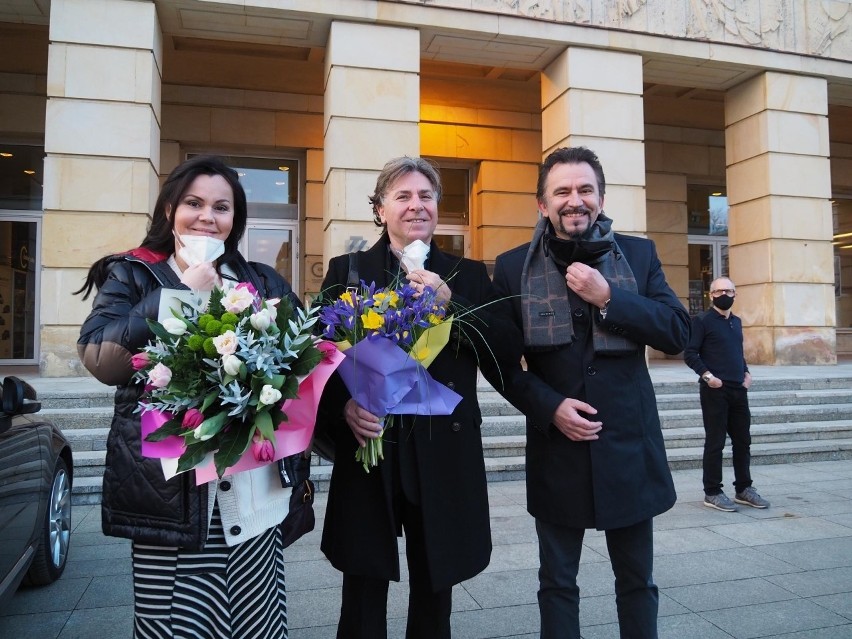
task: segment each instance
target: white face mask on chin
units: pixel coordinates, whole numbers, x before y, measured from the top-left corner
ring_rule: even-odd
[[[174,233],[183,247],[179,249],[178,254],[188,266],[193,266],[207,262],[213,262],[225,253],[225,244],[223,240],[203,235],[181,235]]]

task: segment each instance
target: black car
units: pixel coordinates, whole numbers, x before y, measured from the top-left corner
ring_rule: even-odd
[[[36,415],[41,406],[31,385],[11,375],[3,380],[0,416],[0,607],[13,594],[21,582],[34,585],[51,583],[60,577],[65,567],[69,548],[71,527],[71,491],[73,470],[70,444],[57,427]]]

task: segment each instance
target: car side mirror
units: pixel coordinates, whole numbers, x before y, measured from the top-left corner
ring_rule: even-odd
[[[37,394],[34,388],[26,382],[15,376],[8,376],[3,380],[2,389],[2,407],[3,413],[8,416],[37,413],[41,408],[41,404],[37,399]]]

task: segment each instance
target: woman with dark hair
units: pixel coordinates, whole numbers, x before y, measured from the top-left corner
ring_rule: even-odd
[[[137,409],[144,385],[135,379],[131,359],[153,336],[145,320],[157,320],[162,288],[208,291],[231,282],[250,282],[264,299],[288,297],[296,307],[302,306],[286,281],[268,265],[246,262],[237,249],[247,221],[246,197],[236,172],[215,156],[196,156],[177,167],[168,177],[157,200],[148,233],[138,248],[102,258],[93,264],[79,293],[97,291],[91,313],[81,328],[78,355],[89,371],[103,383],[116,386],[114,415],[108,439],[103,487],[102,522],[104,534],[131,539],[134,582],[134,636],[138,638],[199,637],[242,639],[286,639],[287,623],[282,530],[279,525],[287,514],[291,489],[285,488],[275,464],[231,475],[197,486],[193,470],[166,480],[159,459],[141,457],[141,417]]]

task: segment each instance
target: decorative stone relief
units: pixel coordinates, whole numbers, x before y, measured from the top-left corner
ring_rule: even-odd
[[[396,0],[402,2],[514,15],[571,24],[592,25],[638,32],[765,48],[852,61],[852,0]]]

